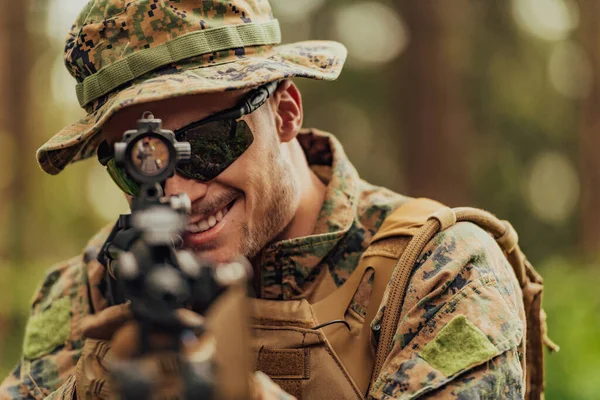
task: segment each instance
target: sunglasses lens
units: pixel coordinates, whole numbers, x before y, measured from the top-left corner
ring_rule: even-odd
[[[244,120],[220,120],[207,123],[186,131],[176,138],[180,141],[188,141],[191,146],[191,160],[177,168],[178,172],[187,177],[204,182],[212,180],[225,170],[249,148],[254,139],[252,131]],[[115,183],[126,193],[134,197],[139,195],[140,188],[138,184],[129,178],[123,169],[116,166],[114,158],[110,158],[106,165],[107,170]]]
[[[188,177],[201,181],[208,181],[213,179],[225,170],[249,148],[254,138],[251,130],[244,120],[220,120],[207,123],[186,131],[182,138],[178,136],[178,140],[187,141],[191,144],[191,161],[177,168],[179,172]]]
[[[111,158],[106,165],[107,170],[109,174],[113,180],[120,188],[123,191],[130,196],[137,197],[139,193],[140,188],[138,184],[130,179],[129,179],[124,170],[116,166],[114,158]]]

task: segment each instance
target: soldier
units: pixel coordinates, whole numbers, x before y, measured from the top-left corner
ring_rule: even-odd
[[[64,61],[77,82],[77,96],[87,115],[51,138],[36,154],[40,165],[49,174],[59,174],[69,163],[93,156],[101,142],[115,143],[145,111],[151,111],[168,128],[192,143],[193,164],[166,181],[165,194],[187,193],[192,202],[192,213],[184,245],[217,263],[242,254],[252,261],[257,298],[278,301],[267,304],[317,304],[337,291],[351,276],[388,216],[412,199],[361,180],[334,135],[314,129],[302,129],[303,111],[301,93],[289,77],[335,80],[340,73],[347,53],[341,44],[328,41],[311,41],[281,45],[279,27],[267,0],[166,0],[92,0],[84,7],[68,34]],[[317,356],[306,349],[314,334],[314,347],[325,344],[321,327],[306,328],[292,309],[278,313],[300,321],[293,330],[303,333],[294,360],[277,364],[276,351],[259,353],[255,378],[257,398],[426,398],[523,398],[525,394],[525,316],[521,290],[511,267],[490,234],[470,223],[456,223],[439,233],[425,246],[413,267],[390,346],[376,374],[362,384],[355,379],[356,364],[344,364],[345,357]],[[101,397],[93,388],[81,388],[78,365],[86,338],[81,321],[117,305],[108,303],[102,283],[107,272],[94,258],[109,232],[105,229],[89,242],[86,252],[51,269],[34,300],[26,331],[22,360],[0,387],[0,398],[90,397],[88,392]],[[373,271],[367,269],[357,282],[343,317],[349,328],[367,325],[371,349],[378,350],[386,307],[392,296],[388,292],[370,316],[368,311],[373,290]],[[105,162],[115,181],[129,197],[136,192]],[[247,110],[245,99],[261,90],[269,92]]]

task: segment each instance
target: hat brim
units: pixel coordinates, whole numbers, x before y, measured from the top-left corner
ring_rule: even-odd
[[[221,92],[259,86],[266,83],[292,77],[302,77],[323,80],[335,80],[341,72],[347,53],[345,47],[340,43],[329,41],[307,41],[273,47],[268,54],[236,56],[226,62],[215,65],[211,64],[203,64],[196,67],[157,76],[134,83],[123,89],[112,93],[105,98],[102,105],[75,123],[62,129],[37,150],[37,160],[42,169],[49,174],[59,174],[69,163],[87,158],[93,155],[102,139],[101,128],[118,110],[134,105],[186,95]]]

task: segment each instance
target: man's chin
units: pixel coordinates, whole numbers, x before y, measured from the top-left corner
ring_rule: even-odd
[[[219,247],[211,249],[203,248],[202,249],[196,248],[189,249],[200,259],[206,262],[216,264],[220,264],[232,262],[240,257],[240,253],[226,248]]]

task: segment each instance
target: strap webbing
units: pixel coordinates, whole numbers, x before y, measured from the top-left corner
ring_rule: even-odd
[[[192,32],[151,48],[140,50],[103,68],[94,74],[86,78],[75,87],[79,103],[83,107],[99,97],[109,93],[118,87],[160,67],[193,57],[225,50],[254,46],[280,44],[281,36],[278,20],[274,20],[264,23],[251,23],[225,26]]]

